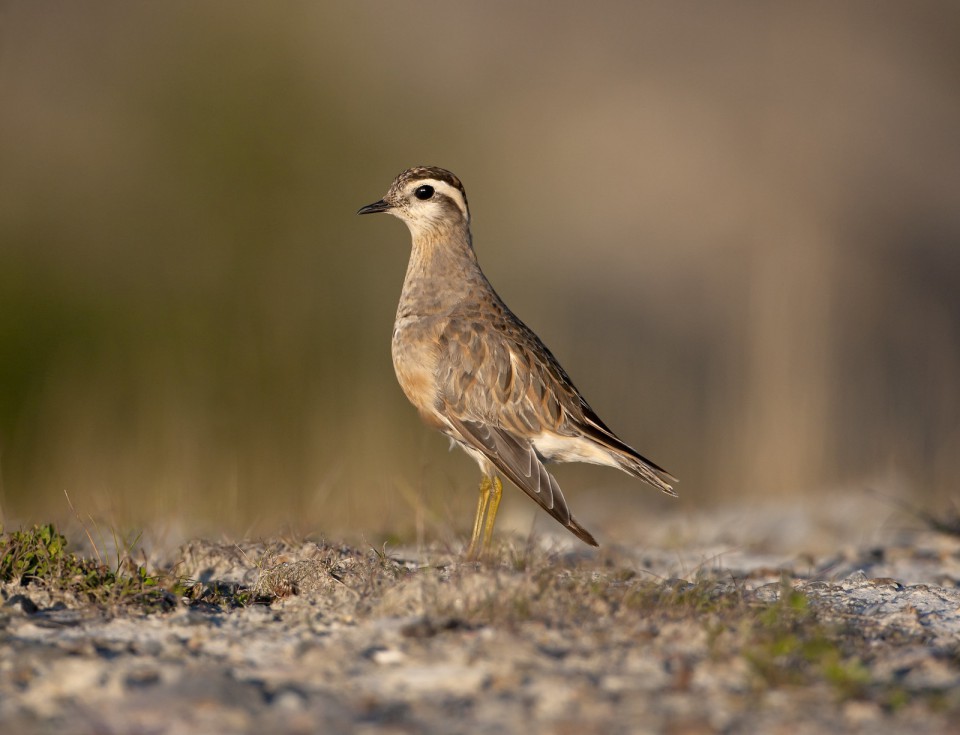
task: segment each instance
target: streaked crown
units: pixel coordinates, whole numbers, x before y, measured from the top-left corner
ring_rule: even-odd
[[[403,191],[425,184],[432,184],[436,188],[436,184],[443,184],[445,189],[449,187],[454,192],[448,191],[442,192],[449,196],[452,192],[459,195],[458,207],[463,211],[468,213],[467,199],[465,190],[459,178],[451,172],[443,168],[430,166],[422,166],[408,169],[397,176],[390,190]]]

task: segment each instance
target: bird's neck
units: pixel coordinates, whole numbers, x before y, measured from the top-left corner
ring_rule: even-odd
[[[421,316],[444,313],[481,290],[489,289],[489,285],[479,266],[472,244],[472,238],[468,227],[452,227],[414,234],[412,247],[397,316],[414,315]]]

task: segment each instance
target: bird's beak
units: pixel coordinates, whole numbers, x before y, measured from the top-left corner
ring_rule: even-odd
[[[382,199],[378,201],[363,207],[358,210],[357,214],[363,214],[380,213],[388,211],[391,207],[391,206],[386,200]]]

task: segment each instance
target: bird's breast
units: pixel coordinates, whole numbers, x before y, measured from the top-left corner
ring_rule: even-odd
[[[438,393],[438,387],[436,375],[438,356],[437,326],[433,320],[413,317],[400,317],[395,324],[392,343],[392,356],[397,379],[405,395],[418,411],[425,422],[438,428],[442,423],[437,414],[436,408]]]

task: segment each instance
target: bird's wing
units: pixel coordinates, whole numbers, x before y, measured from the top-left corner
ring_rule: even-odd
[[[548,472],[538,457],[532,444],[503,429],[478,421],[460,419],[447,413],[447,420],[450,426],[459,436],[461,440],[483,453],[504,476],[524,491],[545,510],[565,527],[586,543],[595,546],[599,545],[592,535],[578,523],[571,513],[556,479]]]
[[[608,450],[623,470],[670,494],[674,494],[670,485],[657,475],[676,480],[667,471],[644,457],[614,434],[591,408],[556,359],[535,334],[500,302],[494,305],[492,321],[489,313],[482,315],[465,312],[449,322],[441,337],[441,351],[438,366],[438,384],[451,410],[461,417],[493,424],[518,436],[532,436],[546,431],[562,436],[583,436]]]

